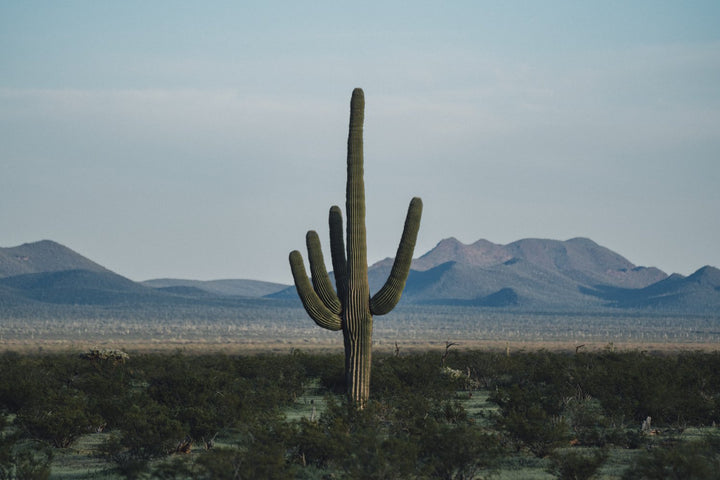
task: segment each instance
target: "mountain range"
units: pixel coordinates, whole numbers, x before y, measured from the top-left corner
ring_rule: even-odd
[[[150,305],[171,305],[243,306],[243,300],[260,297],[287,287],[287,285],[251,280],[222,280],[207,282],[184,280],[161,279],[144,282],[134,282],[103,267],[67,247],[49,240],[45,240],[10,248],[0,248],[0,308],[11,306],[26,306],[35,304],[121,306],[128,308]]]
[[[720,270],[711,266],[704,266],[688,277],[677,274],[668,275],[657,268],[637,266],[622,256],[586,238],[574,238],[569,240],[523,239],[503,246],[482,239],[468,246],[451,237],[438,243],[436,247],[414,260],[400,305],[458,305],[491,308],[507,308],[528,311],[575,311],[589,309],[635,309],[657,312],[716,314],[720,309]],[[127,308],[145,305],[241,306],[249,299],[262,299],[270,304],[275,301],[298,301],[294,286],[251,280],[234,279],[206,281],[175,279],[156,279],[143,282],[134,282],[111,271],[56,242],[45,240],[10,248],[0,248],[0,316],[6,308],[41,304],[117,306]],[[370,266],[368,273],[372,292],[377,291],[388,276],[393,260],[389,258]]]

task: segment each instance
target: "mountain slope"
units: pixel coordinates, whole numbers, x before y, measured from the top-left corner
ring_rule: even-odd
[[[586,293],[602,298],[614,306],[625,308],[648,308],[690,312],[720,312],[720,269],[706,265],[687,277],[677,274],[641,289],[629,289],[601,286],[595,289],[589,289]]]
[[[0,278],[17,275],[68,270],[82,270],[98,272],[109,272],[109,270],[66,247],[50,240],[43,240],[38,242],[28,243],[16,247],[0,248]]]
[[[482,239],[470,245],[463,244],[453,237],[439,242],[437,246],[413,262],[412,268],[416,270],[426,270],[450,261],[470,266],[485,267],[494,267],[515,260],[523,260],[544,270],[559,272],[577,282],[606,284],[631,288],[640,288],[665,278],[666,274],[656,268],[637,267],[622,256],[586,238],[575,238],[565,241],[532,238],[519,240],[507,245],[498,245]],[[377,266],[391,265],[391,258],[377,264]]]
[[[37,304],[70,305],[86,305],[108,307],[119,307],[140,312],[147,306],[178,307],[209,308],[207,307],[241,307],[254,299],[249,297],[229,296],[222,296],[191,286],[172,286],[160,288],[154,288],[137,283],[112,272],[98,272],[83,270],[64,270],[66,271],[36,273],[0,278],[0,308]]]
[[[402,300],[407,303],[418,303],[511,306],[530,308],[574,308],[601,307],[608,304],[608,299],[591,293],[599,289],[632,289],[643,288],[668,277],[665,273],[655,268],[638,267],[620,255],[586,238],[576,238],[565,241],[541,239],[523,239],[503,246],[483,239],[467,246],[453,237],[438,243],[436,247],[414,261]],[[371,266],[369,270],[371,288],[374,292],[388,275],[392,262],[390,258]]]
[[[60,304],[106,305],[137,303],[138,304],[150,301],[164,300],[166,297],[162,294],[109,271],[64,270],[60,271],[33,273],[0,278],[0,286],[6,291],[12,291],[16,297],[47,303]]]
[[[260,297],[286,287],[282,285],[249,280],[222,280],[207,282],[198,282],[178,280],[162,280],[150,281],[145,284],[134,282],[109,270],[64,246],[49,240],[29,243],[16,247],[0,249],[0,307],[30,305],[37,303],[75,305],[101,305],[126,306],[195,304],[209,306],[242,304],[242,299],[234,299],[228,296]]]
[[[665,278],[666,274],[658,269],[654,268],[637,267],[622,256],[586,238],[574,238],[566,241],[531,239],[519,240],[506,246],[506,250],[512,254],[513,258],[522,258],[529,262],[547,269],[557,271],[577,282],[585,284],[603,284],[619,286],[630,288],[641,288]]]
[[[413,260],[413,268],[417,270],[426,270],[447,262],[451,261],[472,266],[487,266],[502,263],[512,258],[511,254],[507,252],[504,246],[495,244],[483,239],[479,240],[471,245],[465,245],[453,237],[441,241],[431,250],[417,259]]]
[[[163,278],[165,279],[153,279],[142,282],[143,285],[155,288],[161,288],[166,289],[180,287],[192,287],[215,295],[230,296],[260,297],[272,294],[280,291],[288,287],[288,285],[261,281],[241,279],[231,279],[204,281],[194,280],[172,279]]]

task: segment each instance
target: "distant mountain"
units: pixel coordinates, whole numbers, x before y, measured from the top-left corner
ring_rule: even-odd
[[[62,271],[34,273],[0,278],[0,315],[3,308],[30,306],[34,304],[73,305],[84,305],[121,308],[140,311],[144,308],[150,306],[207,308],[205,307],[242,307],[250,300],[261,297],[219,295],[196,287],[179,285],[156,288],[135,282],[109,271],[66,270]]]
[[[0,308],[9,308],[29,306],[36,304],[111,306],[133,308],[154,305],[167,305],[230,306],[242,304],[242,298],[235,299],[228,296],[258,297],[287,286],[246,280],[223,280],[212,282],[196,282],[205,288],[193,285],[192,281],[157,280],[152,287],[130,280],[111,271],[64,246],[48,239],[11,248],[0,248]]]
[[[526,311],[559,311],[618,308],[689,313],[715,313],[720,311],[720,270],[707,265],[688,277],[675,274],[669,276],[656,268],[636,266],[620,255],[583,237],[568,240],[524,239],[503,246],[482,239],[468,246],[453,238],[448,238],[414,261],[401,301],[405,304],[454,305],[516,309]],[[0,250],[0,309],[31,307],[36,304],[112,306],[131,309],[151,305],[193,307],[241,307],[249,301],[270,303],[289,299],[299,304],[294,286],[250,280],[226,280],[204,281],[173,279],[158,279],[137,283],[110,271],[62,245],[48,240]],[[385,283],[393,261],[386,259],[371,266],[368,271],[371,291],[375,292]]]
[[[6,292],[12,292],[15,296],[28,300],[46,303],[61,304],[90,305],[106,305],[140,303],[159,300],[157,292],[109,271],[76,270],[68,270],[34,273],[0,278],[0,285]]]
[[[431,250],[414,260],[400,304],[452,305],[513,308],[528,311],[536,310],[557,311],[617,308],[667,310],[675,312],[702,313],[717,312],[720,308],[720,289],[716,288],[719,275],[714,267],[705,267],[687,278],[676,274],[669,276],[658,268],[637,266],[622,256],[586,238],[575,238],[564,241],[532,238],[519,240],[506,245],[495,244],[483,239],[468,245],[452,237],[441,241]],[[389,274],[394,259],[387,258],[369,267],[368,273],[371,292],[379,291]],[[297,298],[294,286],[270,295],[274,298]]]
[[[656,268],[637,267],[620,255],[586,238],[575,238],[565,241],[538,239],[524,239],[505,245],[494,244],[486,240],[480,240],[470,245],[463,244],[453,237],[440,241],[437,246],[413,262],[412,268],[421,271],[427,270],[450,261],[472,267],[494,267],[500,265],[509,265],[523,260],[543,270],[557,272],[577,282],[605,284],[635,288],[640,288],[665,278],[666,274]],[[386,259],[387,265],[392,264]]]
[[[49,240],[44,240],[37,242],[24,244],[16,247],[6,248],[0,248],[0,278],[24,274],[70,270],[84,270],[98,272],[109,272],[109,270],[62,245]]]
[[[503,246],[483,239],[467,246],[453,237],[440,241],[437,246],[413,262],[403,297],[404,302],[417,303],[520,307],[542,309],[557,309],[599,307],[610,305],[607,299],[588,293],[602,287],[629,289],[643,288],[668,277],[665,273],[656,268],[638,267],[620,255],[586,238],[575,238],[565,241],[541,239],[523,239]],[[392,259],[385,259],[369,268],[372,291],[378,289],[388,274],[392,264]]]
[[[589,289],[585,292],[605,300],[611,305],[626,308],[648,308],[688,312],[697,311],[720,312],[720,270],[711,266],[704,266],[691,275],[687,277],[678,274],[674,274],[665,279],[641,289],[629,289],[600,286],[594,289]]]
[[[288,287],[288,285],[276,283],[253,280],[239,279],[231,279],[204,281],[194,280],[172,279],[165,278],[163,279],[154,279],[141,282],[145,286],[178,292],[182,288],[193,288],[205,292],[217,295],[232,296],[261,297],[275,293]]]

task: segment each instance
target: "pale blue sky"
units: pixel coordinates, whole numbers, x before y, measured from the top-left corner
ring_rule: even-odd
[[[345,150],[350,92],[359,85],[366,93],[366,169],[369,262],[394,255],[410,197],[422,196],[425,210],[416,254],[422,254],[450,235],[468,244],[482,238],[501,244],[528,237],[563,239],[584,235],[640,264],[687,275],[705,264],[720,265],[720,1],[356,2],[0,1],[0,247],[52,238],[133,280],[161,277],[198,278],[251,278],[291,283],[287,255],[295,247],[304,251],[304,233],[310,228],[327,238],[327,212],[332,203],[344,206]]]

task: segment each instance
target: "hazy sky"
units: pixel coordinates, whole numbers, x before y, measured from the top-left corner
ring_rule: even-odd
[[[346,146],[350,93],[361,86],[366,95],[365,158],[369,262],[395,254],[410,197],[422,196],[425,206],[416,257],[450,235],[468,244],[482,238],[502,244],[529,237],[565,239],[583,235],[623,255],[634,263],[687,274],[706,264],[720,267],[720,11],[719,1],[406,1],[242,1],[0,1],[0,247],[51,238],[133,280],[166,277],[203,279],[248,278],[291,283],[287,253],[304,248],[305,231],[315,229],[326,240],[328,210],[334,203],[344,208]]]

